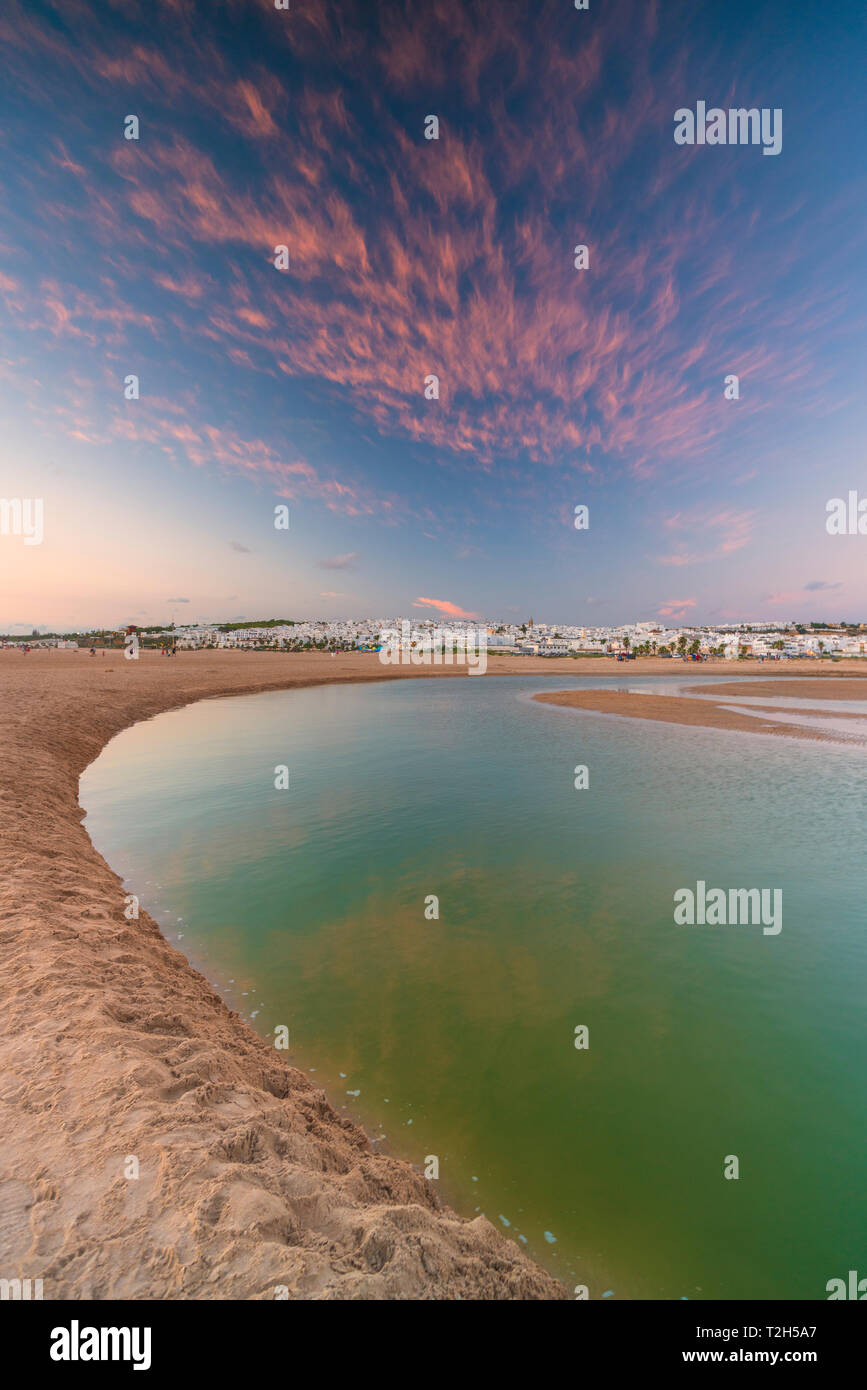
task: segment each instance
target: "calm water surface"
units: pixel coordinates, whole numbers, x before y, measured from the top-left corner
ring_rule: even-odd
[[[115,738],[81,780],[93,842],[189,958],[264,1035],[288,1025],[291,1058],[389,1150],[418,1163],[438,1155],[442,1195],[465,1213],[480,1211],[570,1283],[586,1283],[592,1298],[824,1298],[826,1281],[856,1267],[867,1274],[865,972],[864,750],[623,720],[539,705],[530,694],[571,684],[556,678],[472,678],[310,689],[204,702],[138,725]],[[673,892],[700,879],[715,887],[783,888],[783,930],[774,938],[755,927],[676,927]],[[632,680],[628,689],[675,689],[674,682]],[[740,1180],[722,1176],[727,1155],[739,1156]],[[590,1050],[575,1050],[574,1029],[589,1026]],[[589,789],[574,789],[575,765],[589,767]],[[274,789],[277,764],[289,767],[289,790]],[[439,921],[424,918],[427,896],[439,898]],[[610,687],[610,678],[572,684]]]

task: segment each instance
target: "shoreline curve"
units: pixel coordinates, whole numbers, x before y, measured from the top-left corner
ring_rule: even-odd
[[[0,965],[8,1003],[0,1030],[0,1220],[6,1277],[42,1278],[45,1299],[566,1299],[566,1288],[482,1217],[463,1218],[441,1202],[432,1185],[409,1161],[374,1152],[363,1129],[333,1109],[325,1094],[251,1028],[168,941],[148,913],[125,920],[123,882],[90,842],[78,798],[79,777],[116,733],[143,719],[204,699],[315,685],[460,674],[452,670],[388,668],[359,656],[192,653],[171,660],[148,653],[135,665],[116,652],[103,659],[82,653],[3,653],[0,663],[4,773],[0,809]]]

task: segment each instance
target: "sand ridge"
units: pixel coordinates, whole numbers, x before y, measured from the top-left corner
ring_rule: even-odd
[[[852,678],[838,679],[829,674],[818,678],[812,676],[799,680],[794,680],[782,675],[769,680],[710,683],[685,688],[687,694],[725,696],[733,698],[746,698],[751,702],[763,696],[779,696],[804,700],[816,699],[849,701],[867,698],[867,687],[860,688]]]
[[[852,744],[851,738],[812,726],[788,722],[765,722],[758,716],[763,713],[770,715],[782,713],[778,706],[755,703],[749,705],[757,714],[743,713],[727,700],[719,704],[706,696],[714,689],[718,697],[724,693],[733,700],[737,693],[734,686],[693,686],[694,695],[670,695],[620,690],[569,690],[538,693],[533,698],[542,703],[669,724],[809,740]],[[845,719],[854,717],[843,712],[814,709],[793,709],[787,707],[784,712],[794,720],[799,716]],[[854,690],[831,698],[855,700],[867,697],[867,685],[859,691],[858,682],[853,681]],[[791,695],[789,690],[780,690],[780,694]],[[769,693],[762,682],[761,693]]]
[[[133,663],[117,651],[104,657],[62,652],[0,652],[0,686],[3,768],[0,813],[0,959],[5,1004],[0,1042],[0,1277],[43,1279],[44,1299],[166,1298],[271,1299],[281,1285],[298,1299],[565,1299],[564,1288],[482,1217],[467,1221],[443,1206],[433,1185],[410,1163],[373,1152],[363,1131],[332,1108],[322,1091],[255,1033],[166,940],[148,914],[127,922],[121,881],[95,851],[81,823],[77,778],[110,737],[133,721],[205,696],[390,676],[374,657],[188,652],[171,659],[148,653]],[[123,1176],[128,1155],[138,1159],[139,1179]]]

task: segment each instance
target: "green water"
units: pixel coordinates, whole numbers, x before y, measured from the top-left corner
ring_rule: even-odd
[[[420,1164],[437,1155],[442,1196],[464,1213],[480,1211],[571,1284],[587,1284],[591,1298],[826,1298],[825,1283],[854,1267],[867,1276],[865,972],[863,807],[867,753],[853,748],[646,724],[539,705],[528,694],[570,684],[561,677],[406,682],[312,689],[210,701],[141,724],[116,738],[81,780],[93,842],[190,959],[263,1034],[287,1024],[293,1060],[390,1151]],[[711,886],[783,889],[783,929],[767,937],[759,926],[675,927],[672,895],[701,878]],[[589,789],[573,787],[576,763],[589,767]],[[589,1027],[590,1049],[575,1050],[574,1029]],[[289,766],[289,789],[273,786],[278,763]],[[439,898],[439,921],[424,918],[427,896]],[[723,1177],[727,1155],[739,1158],[739,1179]]]

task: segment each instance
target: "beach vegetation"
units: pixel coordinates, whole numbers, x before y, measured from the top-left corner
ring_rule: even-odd
[[[217,631],[223,633],[236,631],[241,629],[264,628],[270,628],[297,625],[297,620],[290,620],[283,618],[271,618],[263,620],[245,620],[218,625]]]

